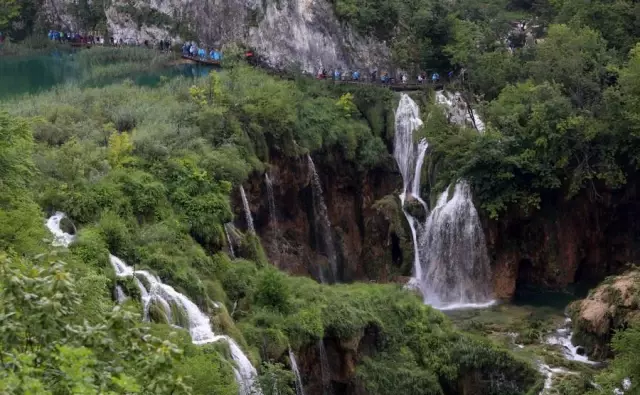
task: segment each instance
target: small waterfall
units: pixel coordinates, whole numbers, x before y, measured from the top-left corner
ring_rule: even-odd
[[[445,106],[447,112],[447,116],[450,122],[460,125],[472,126],[480,133],[484,133],[485,126],[481,119],[475,110],[471,109],[460,93],[455,91],[449,98],[449,94],[443,91],[436,91],[436,102]]]
[[[115,294],[116,300],[118,304],[122,304],[126,299],[127,298],[121,286],[120,285],[116,285],[115,290]]]
[[[276,213],[275,203],[273,189],[273,185],[268,173],[265,173],[265,182],[267,189],[268,200],[269,210],[269,216],[270,224],[274,231],[278,232],[278,225]]]
[[[240,191],[243,204],[244,208],[246,222],[249,233],[255,234],[255,230],[252,215],[251,213],[249,204],[246,196],[245,191],[242,185],[240,185]]]
[[[337,281],[337,258],[333,242],[331,224],[328,215],[327,207],[324,200],[321,182],[313,161],[310,155],[307,155],[308,163],[311,174],[313,203],[315,214],[315,219],[316,235],[321,234],[323,243],[330,267],[332,279],[333,281]],[[320,227],[321,232],[318,232],[318,227]]]
[[[477,212],[472,202],[470,185],[466,182],[461,181],[455,184],[453,195],[449,200],[449,189],[445,190],[440,196],[436,206],[428,217],[421,246],[426,252],[424,267],[426,272],[421,285],[426,302],[440,309],[451,309],[467,307],[485,307],[492,304],[491,293],[491,275],[489,259],[484,236]]]
[[[134,270],[120,259],[114,255],[110,255],[110,262],[116,272],[116,276],[122,277],[133,276],[140,291],[142,296],[145,320],[149,320],[149,311],[152,304],[157,303],[164,311],[170,323],[182,326],[186,324],[192,338],[193,344],[204,344],[213,342],[217,340],[210,326],[209,318],[203,313],[199,309],[195,304],[184,295],[178,292],[172,287],[161,282],[159,278],[145,270]],[[178,309],[186,314],[187,322],[180,322],[180,317],[176,317],[176,309]]]
[[[559,345],[562,349],[563,355],[565,359],[594,365],[598,364],[598,362],[589,360],[589,358],[585,355],[583,347],[578,346],[574,346],[572,342],[573,333],[571,330],[571,319],[567,317],[565,320],[563,327],[556,330],[555,334],[548,336],[545,341],[548,345]],[[583,352],[579,352],[581,348]]]
[[[231,338],[227,336],[217,336],[216,340],[223,339],[227,341],[230,347],[232,358],[236,364],[234,371],[235,378],[239,385],[239,395],[262,395],[262,393],[257,382],[256,383],[257,372],[249,360],[235,341]]]
[[[440,309],[446,309],[476,307],[485,307],[492,304],[490,283],[491,277],[489,262],[484,236],[477,212],[472,202],[470,188],[467,182],[461,181],[455,185],[453,195],[450,200],[448,190],[441,195],[435,208],[429,213],[426,203],[420,197],[421,170],[428,145],[427,141],[423,139],[416,144],[414,140],[414,132],[422,126],[417,105],[408,95],[402,94],[395,116],[395,128],[394,155],[402,176],[404,188],[400,195],[403,211],[411,228],[414,247],[414,277],[409,284],[420,290],[426,303]],[[405,208],[410,201],[416,201],[429,215],[424,222],[412,216]]]
[[[302,380],[295,356],[295,355],[291,349],[290,347],[289,349],[289,356],[292,370],[295,376],[296,395],[304,395],[304,389]]]
[[[233,223],[225,223],[224,226],[225,233],[227,240],[229,251],[231,258],[235,259],[236,257],[232,241],[230,234],[231,234],[231,227],[233,227]]]
[[[225,335],[215,335],[211,329],[209,318],[190,300],[184,295],[178,292],[172,287],[161,282],[159,278],[145,270],[136,270],[114,255],[110,254],[109,259],[117,277],[132,277],[140,291],[144,311],[143,320],[149,321],[149,308],[154,303],[161,307],[169,322],[188,329],[194,344],[200,345],[223,340],[229,344],[231,355],[235,363],[234,374],[240,388],[239,395],[263,395],[256,380],[258,373],[236,342],[231,338]],[[62,231],[59,226],[59,221],[66,216],[62,213],[57,213],[47,220],[47,227],[58,237],[53,243],[64,240],[69,242],[73,241],[73,236]],[[116,290],[117,294],[119,289],[124,296],[123,290],[118,286]],[[182,314],[186,315],[184,319],[176,315]]]
[[[118,277],[133,276],[140,291],[144,312],[144,319],[149,321],[149,310],[151,305],[155,303],[162,308],[170,323],[180,326],[186,325],[192,338],[192,342],[197,345],[205,344],[223,340],[228,341],[232,357],[236,364],[234,374],[240,387],[240,395],[257,395],[261,393],[255,382],[257,372],[235,341],[230,337],[222,335],[215,335],[211,329],[209,318],[190,300],[184,295],[178,292],[172,287],[163,283],[155,276],[147,271],[141,270],[134,270],[115,255],[110,255],[110,261]],[[186,322],[181,322],[180,317],[176,317],[173,311],[183,311],[186,315]],[[181,310],[173,310],[176,308]]]
[[[331,372],[329,363],[324,344],[323,339],[319,339],[318,345],[321,363],[321,370],[323,389],[323,395],[332,395],[333,393],[331,382]]]
[[[58,247],[67,247],[75,240],[75,236],[65,232],[61,229],[60,222],[67,216],[61,212],[57,212],[46,221],[46,226],[53,235],[55,239],[52,241],[52,245]]]

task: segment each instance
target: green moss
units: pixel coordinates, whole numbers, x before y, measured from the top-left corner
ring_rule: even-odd
[[[148,313],[149,315],[149,319],[153,322],[163,324],[170,324],[171,322],[169,318],[166,313],[162,304],[155,299],[152,299],[149,303],[149,309]]]

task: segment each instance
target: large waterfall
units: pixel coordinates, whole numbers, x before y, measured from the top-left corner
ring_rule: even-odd
[[[290,347],[289,350],[289,356],[292,370],[295,376],[295,381],[296,395],[304,395],[304,389],[302,380],[295,356],[295,355],[291,349]]]
[[[449,196],[449,188],[440,195],[436,206],[427,219],[421,246],[425,251],[424,274],[422,282],[423,290],[427,303],[439,308],[484,307],[492,304],[491,293],[491,273],[486,243],[477,212],[473,204],[470,187],[467,182],[461,181],[455,184],[453,196]]]
[[[425,139],[415,142],[414,133],[422,125],[417,104],[407,95],[403,93],[395,117],[395,137],[394,155],[403,179],[403,190],[400,197],[404,213],[411,228],[414,248],[414,277],[410,283],[422,293],[425,302],[439,309],[478,307],[484,307],[492,304],[490,286],[491,274],[484,236],[477,212],[473,204],[469,185],[464,181],[457,182],[451,195],[449,190],[441,194],[435,207],[430,214],[426,204],[420,197],[421,170],[428,145]],[[413,216],[406,208],[409,204],[422,208],[427,216],[425,221]]]
[[[226,335],[215,335],[212,331],[209,318],[187,297],[170,286],[161,282],[158,277],[145,270],[136,270],[117,257],[110,254],[109,259],[117,277],[132,277],[139,289],[143,306],[143,321],[150,321],[151,307],[160,309],[165,316],[169,324],[176,325],[188,329],[194,344],[200,345],[223,340],[229,344],[231,355],[235,363],[234,374],[239,386],[239,395],[263,395],[256,381],[257,371],[235,341]],[[66,233],[60,228],[60,221],[65,215],[59,212],[47,220],[46,225],[55,237],[53,245],[67,247],[74,241],[74,236]],[[125,296],[122,289],[119,285],[116,289],[118,302],[122,302]]]
[[[308,163],[311,176],[311,181],[315,223],[316,233],[316,239],[321,238],[330,267],[332,279],[333,282],[337,281],[337,258],[333,241],[331,225],[328,215],[328,211],[324,199],[321,182],[313,161],[310,155],[307,155]],[[323,274],[321,268],[319,273]]]
[[[245,191],[242,185],[239,186],[244,209],[246,222],[247,224],[247,230],[251,233],[255,233],[255,230],[252,215],[251,213],[249,204],[246,196]]]

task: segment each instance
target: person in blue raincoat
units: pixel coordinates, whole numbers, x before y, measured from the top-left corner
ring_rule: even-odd
[[[435,83],[440,79],[438,78],[440,78],[438,73],[436,72],[435,71],[432,75],[432,82]]]
[[[352,75],[352,79],[355,81],[358,81],[360,77],[360,75],[359,71],[355,70],[357,71],[354,71]]]
[[[341,75],[340,71],[336,68],[334,71],[334,79],[335,81],[339,81],[341,77]]]
[[[220,61],[222,57],[220,52],[218,50],[214,50],[213,53],[213,60],[218,61]]]

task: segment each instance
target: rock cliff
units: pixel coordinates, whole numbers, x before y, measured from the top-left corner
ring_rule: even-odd
[[[174,43],[186,40],[194,40],[207,47],[220,47],[234,43],[252,47],[272,67],[285,67],[293,64],[309,72],[316,72],[321,67],[362,68],[387,66],[389,52],[385,44],[357,34],[348,26],[340,23],[335,16],[332,6],[327,0],[281,0],[275,1],[231,0],[115,0],[104,11],[109,34],[119,41],[141,43],[145,40],[153,41],[171,39]],[[48,26],[59,26],[74,30],[81,30],[83,22],[74,17],[73,4],[70,0],[45,0],[42,16]]]
[[[587,298],[573,303],[570,308],[574,324],[574,336],[576,342],[584,345],[587,353],[591,356],[598,358],[608,357],[611,351],[609,345],[614,332],[635,323],[640,323],[640,271],[631,271],[622,275],[609,278],[591,292]]]
[[[567,201],[556,192],[543,197],[542,206],[539,210],[529,213],[511,211],[498,221],[485,220],[485,231],[493,266],[495,294],[498,298],[510,299],[520,287],[554,288],[559,289],[578,282],[595,283],[608,275],[618,273],[630,262],[637,262],[640,258],[640,226],[635,219],[640,212],[636,182],[631,182],[620,191],[607,191],[603,187],[597,195],[589,190]]]
[[[334,161],[334,165],[328,163],[327,158],[317,157],[316,166],[320,178],[332,228],[332,238],[337,257],[338,281],[345,282],[358,280],[391,281],[400,276],[410,275],[412,258],[411,240],[394,193],[400,187],[401,179],[394,169],[380,168],[361,173],[353,165],[344,160]],[[249,200],[256,230],[271,261],[282,269],[295,274],[306,275],[319,279],[318,268],[327,267],[327,255],[322,244],[318,240],[320,230],[316,223],[313,202],[310,170],[307,161],[302,158],[272,156],[269,175],[272,180],[277,222],[277,228],[271,224],[266,185],[263,175],[256,175],[244,186]],[[238,228],[246,229],[239,196],[235,196],[234,202]]]

